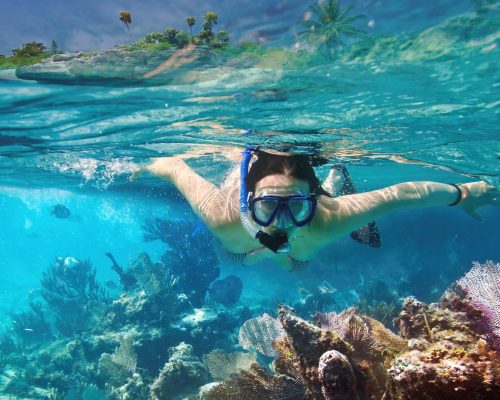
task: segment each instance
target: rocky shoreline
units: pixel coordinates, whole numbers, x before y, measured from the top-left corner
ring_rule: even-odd
[[[184,71],[181,65],[175,69],[175,73],[163,74],[159,76],[145,79],[144,75],[155,69],[171,57],[176,49],[171,49],[160,51],[131,50],[120,48],[115,48],[89,53],[80,52],[56,54],[44,60],[40,63],[16,69],[16,75],[19,79],[70,84],[87,84],[108,82],[116,84],[122,82],[130,84],[136,82],[144,83],[150,81],[154,82],[170,80]],[[197,63],[202,58],[206,60],[207,52],[202,49],[193,51]]]

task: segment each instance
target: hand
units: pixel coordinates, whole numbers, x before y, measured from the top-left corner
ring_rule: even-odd
[[[466,193],[461,201],[458,205],[460,207],[467,213],[475,219],[482,222],[482,217],[476,210],[477,208],[488,205],[499,205],[500,191],[496,188],[482,181],[478,181],[459,185]]]
[[[130,175],[128,179],[130,182],[134,182],[142,175],[146,172],[147,172],[147,167],[143,166],[138,166],[136,170],[135,169],[131,175]]]

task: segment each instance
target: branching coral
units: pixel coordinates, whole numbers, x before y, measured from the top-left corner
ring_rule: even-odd
[[[86,328],[89,321],[98,310],[103,308],[109,300],[106,291],[100,285],[96,278],[96,271],[89,260],[82,262],[78,262],[70,267],[58,262],[48,268],[43,274],[41,281],[42,288],[41,293],[43,297],[56,314],[56,326],[61,333],[68,335]]]
[[[47,322],[43,313],[42,306],[39,302],[32,302],[30,305],[31,310],[29,311],[11,314],[11,318],[13,323],[13,329],[17,338],[21,339],[24,344],[34,343],[45,339],[51,336],[49,323]],[[9,342],[5,342],[7,345]]]
[[[281,375],[273,376],[257,364],[253,364],[249,371],[242,371],[238,374],[233,375],[230,379],[220,384],[204,395],[203,400],[283,400],[303,400],[305,395],[304,388],[301,383],[296,381],[287,375]]]
[[[160,240],[168,244],[169,250],[162,256],[162,260],[174,276],[178,278],[177,287],[186,294],[194,307],[201,307],[210,284],[219,276],[220,271],[217,266],[219,262],[215,249],[215,239],[212,233],[201,225],[184,221],[171,221],[157,218],[145,222],[143,228],[145,232],[144,241]]]
[[[128,275],[134,278],[139,289],[143,289],[148,297],[165,297],[172,293],[177,282],[178,278],[174,276],[164,263],[160,262],[153,263],[150,258],[146,253],[140,253],[134,262],[129,267],[127,270]]]
[[[383,326],[380,322],[361,313],[355,308],[352,307],[339,314],[334,312],[326,314],[318,314],[315,319],[318,325],[323,329],[331,330],[339,334],[341,338],[350,343],[354,348],[359,357],[366,358],[377,357],[381,351],[390,351],[393,353],[400,352],[406,348],[406,342]]]

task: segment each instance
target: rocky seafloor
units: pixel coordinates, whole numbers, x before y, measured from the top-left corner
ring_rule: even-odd
[[[153,262],[147,254],[141,254],[124,269],[118,264],[111,253],[107,253],[120,285],[101,285],[96,278],[96,270],[89,261],[58,259],[42,275],[39,299],[32,299],[30,310],[12,314],[12,326],[0,336],[0,393],[10,399],[75,399],[184,400],[375,399],[379,400],[434,399],[491,399],[500,397],[499,290],[500,264],[476,262],[470,271],[445,292],[438,303],[426,304],[411,297],[405,299],[393,323],[393,331],[353,306],[340,312],[314,312],[326,290],[308,294],[308,300],[290,306],[280,305],[276,311],[262,305],[244,306],[239,300],[243,287],[240,279],[233,275],[220,279],[219,260],[212,234],[198,227],[157,219],[144,224],[145,240],[161,240],[170,246],[160,260]]]

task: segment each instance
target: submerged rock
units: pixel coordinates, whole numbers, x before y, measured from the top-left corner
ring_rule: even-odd
[[[243,283],[239,277],[232,275],[226,276],[226,278],[214,281],[211,285],[208,291],[210,298],[223,305],[227,306],[231,306],[235,304],[239,299],[241,295],[243,287]]]
[[[21,79],[60,83],[65,84],[104,84],[109,83],[113,84],[122,83],[127,84],[139,82],[143,84],[174,81],[178,83],[192,80],[192,76],[186,75],[186,68],[183,63],[169,67],[167,73],[161,73],[150,78],[145,79],[146,74],[156,69],[173,55],[175,49],[159,51],[131,50],[124,48],[115,48],[86,53],[79,52],[73,53],[56,54],[33,65],[21,67],[16,70],[16,76]],[[199,62],[206,64],[208,51],[201,47],[194,50],[190,55],[190,61],[187,65],[187,70],[196,70]],[[196,73],[197,78],[205,76],[207,71]],[[208,73],[209,79],[213,78],[212,73]]]
[[[151,387],[151,400],[158,400],[184,398],[183,395],[191,393],[197,393],[198,388],[209,381],[209,376],[207,368],[198,358],[193,355],[193,349],[191,345],[181,342],[179,345],[169,350],[171,354],[170,359],[161,370],[159,375]],[[174,392],[179,397],[175,397]]]

